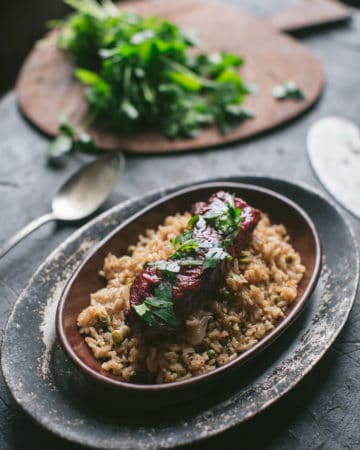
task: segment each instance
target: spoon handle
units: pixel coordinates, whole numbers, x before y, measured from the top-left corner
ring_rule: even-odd
[[[47,222],[56,219],[53,213],[48,213],[34,220],[25,226],[14,235],[6,241],[3,244],[0,248],[0,258],[2,257],[10,250],[22,240],[35,230]]]

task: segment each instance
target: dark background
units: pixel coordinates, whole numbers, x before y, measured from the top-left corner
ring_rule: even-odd
[[[62,17],[66,13],[67,8],[61,0],[0,0],[0,59],[1,63],[0,78],[0,95],[12,86],[15,81],[16,75],[23,60],[33,45],[44,33],[46,29],[45,22],[50,19]]]

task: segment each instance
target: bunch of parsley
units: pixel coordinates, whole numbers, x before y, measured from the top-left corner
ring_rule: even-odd
[[[121,11],[108,0],[99,3],[95,0],[65,0],[75,11],[61,22],[53,22],[52,26],[59,30],[55,44],[61,49],[71,54],[77,67],[75,75],[87,87],[86,95],[93,117],[110,125],[112,129],[121,134],[126,135],[148,129],[158,129],[170,138],[182,136],[195,137],[202,127],[216,124],[223,133],[229,131],[253,115],[241,106],[249,90],[236,69],[244,62],[241,57],[225,52],[208,54],[188,52],[195,44],[193,36],[170,22],[153,17],[143,17],[133,12]]]

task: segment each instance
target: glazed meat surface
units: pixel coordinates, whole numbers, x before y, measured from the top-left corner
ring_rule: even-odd
[[[208,299],[220,288],[223,280],[228,258],[245,248],[248,243],[252,233],[260,218],[260,211],[250,206],[242,199],[230,196],[227,192],[220,191],[212,195],[207,202],[199,202],[194,204],[191,210],[194,222],[191,234],[185,243],[194,246],[192,250],[177,252],[168,260],[175,264],[172,272],[167,269],[166,262],[146,266],[133,282],[130,292],[130,308],[127,312],[126,319],[135,332],[150,335],[164,334],[173,332],[199,303]],[[167,315],[158,311],[163,303],[168,315],[172,307],[176,326],[172,323],[171,327],[166,321]],[[147,309],[148,299],[153,299],[155,294],[159,297],[152,312]],[[159,286],[162,292],[167,292],[166,303],[159,294]],[[141,304],[143,316],[138,313]]]

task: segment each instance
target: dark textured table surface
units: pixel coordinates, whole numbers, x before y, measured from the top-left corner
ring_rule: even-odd
[[[103,210],[125,199],[143,195],[151,190],[177,183],[213,176],[246,173],[260,173],[297,180],[322,189],[312,172],[306,155],[305,140],[307,129],[316,119],[329,115],[340,115],[360,123],[360,93],[359,89],[360,57],[360,11],[356,11],[351,23],[325,29],[301,36],[301,40],[324,64],[327,80],[326,90],[318,104],[304,116],[290,124],[249,142],[228,146],[220,149],[167,156],[128,157],[125,172]],[[347,325],[331,349],[309,376],[286,397],[257,418],[235,429],[196,446],[196,448],[216,448],[220,445],[226,448],[307,449],[360,449],[360,305],[356,302]],[[17,110],[15,93],[10,92],[0,100],[0,199],[1,213],[0,242],[33,218],[48,211],[52,196],[65,179],[90,157],[83,155],[75,155],[67,160],[64,166],[56,169],[48,167],[46,157],[48,140],[29,125]],[[0,337],[4,329],[7,318],[16,299],[37,267],[49,253],[81,224],[48,224],[27,239],[0,261]],[[75,447],[60,440],[39,427],[23,413],[13,400],[0,373],[0,450],[41,448],[66,449]],[[258,15],[270,14],[292,2],[284,0],[265,2],[258,0],[234,0],[230,2],[244,7]],[[359,237],[360,222],[344,212]]]

